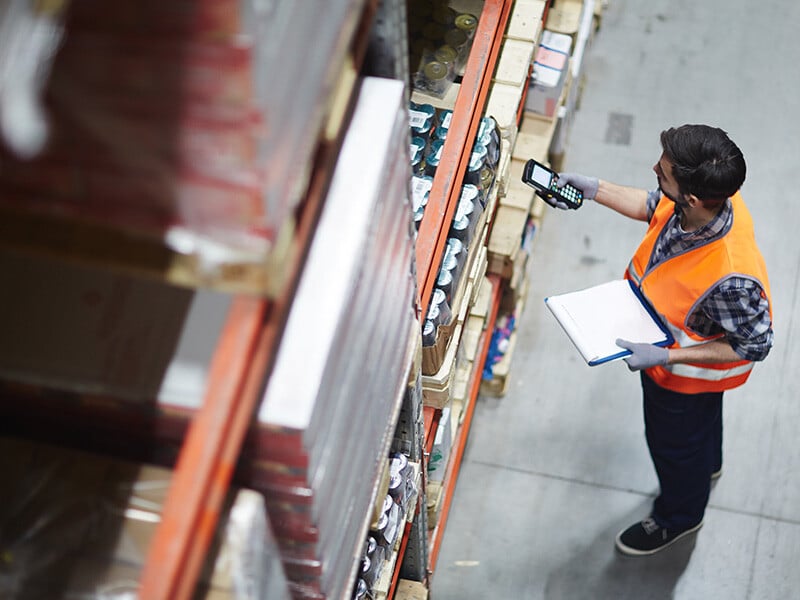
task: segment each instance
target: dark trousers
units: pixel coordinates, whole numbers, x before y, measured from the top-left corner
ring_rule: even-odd
[[[697,525],[702,520],[709,496],[711,473],[721,468],[722,452],[722,392],[687,394],[670,391],[659,386],[642,371],[641,376],[643,391],[645,430],[648,445],[660,485],[660,493],[654,502],[652,516],[659,525],[668,529],[681,530]]]

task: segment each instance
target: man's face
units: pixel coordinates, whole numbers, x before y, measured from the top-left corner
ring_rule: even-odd
[[[659,187],[664,195],[671,200],[677,205],[682,207],[688,205],[685,195],[680,192],[679,187],[673,176],[672,165],[663,152],[658,162],[654,165],[653,169],[657,177]]]

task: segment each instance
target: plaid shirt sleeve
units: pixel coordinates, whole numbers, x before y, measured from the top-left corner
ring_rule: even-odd
[[[762,361],[770,351],[773,340],[772,322],[769,310],[769,303],[759,283],[749,278],[731,276],[720,283],[704,298],[687,320],[688,327],[700,335],[707,336],[723,333],[737,354],[747,361]]]
[[[646,203],[646,218],[648,223],[650,221],[655,211],[655,209],[661,197],[661,193],[660,189],[656,188],[656,189],[648,191]]]

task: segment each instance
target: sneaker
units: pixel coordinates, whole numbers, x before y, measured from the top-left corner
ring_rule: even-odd
[[[617,549],[624,554],[634,556],[651,555],[669,546],[686,535],[696,531],[702,527],[703,522],[684,530],[676,531],[671,531],[658,525],[651,516],[644,520],[631,526],[617,535],[615,542]]]

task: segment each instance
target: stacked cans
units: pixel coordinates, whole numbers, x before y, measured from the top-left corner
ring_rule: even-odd
[[[483,117],[480,122],[479,128],[471,149],[468,167],[465,173],[459,202],[450,232],[451,237],[455,237],[469,248],[475,227],[493,187],[500,154],[500,134],[496,121],[491,117]],[[439,165],[453,114],[451,110],[436,108],[429,104],[416,103],[412,101],[409,106],[409,125],[411,133],[410,150],[414,223],[417,230],[421,224],[431,187]]]
[[[353,594],[353,599],[372,598],[375,585],[392,554],[398,540],[402,535],[408,512],[412,508],[411,503],[417,493],[414,471],[405,454],[397,452],[391,455],[389,461],[389,471],[390,479],[388,493],[381,501],[381,512],[375,527],[371,529],[362,554],[360,571]]]
[[[409,42],[410,68],[412,72],[412,84],[414,88],[440,98],[444,96],[452,83],[463,69],[468,58],[478,21],[474,14],[460,13],[447,5],[445,0],[412,0],[409,5]]]
[[[457,238],[449,238],[443,254],[441,267],[438,274],[435,287],[433,291],[423,327],[423,346],[427,347],[436,344],[439,328],[450,324],[453,316],[451,308],[453,297],[465,265],[467,256],[466,248]]]
[[[449,225],[447,245],[444,250],[435,288],[423,326],[423,346],[431,346],[435,344],[440,326],[450,324],[452,315],[451,307],[467,258],[469,249],[475,240],[477,227],[493,187],[500,156],[500,132],[496,121],[491,117],[483,117],[480,122],[476,137],[471,148],[469,164],[465,173],[458,202],[452,221]],[[423,220],[433,182],[453,115],[452,110],[435,108],[431,105],[411,102],[409,106],[409,125],[411,130],[412,202],[414,214],[414,224],[417,230]]]

